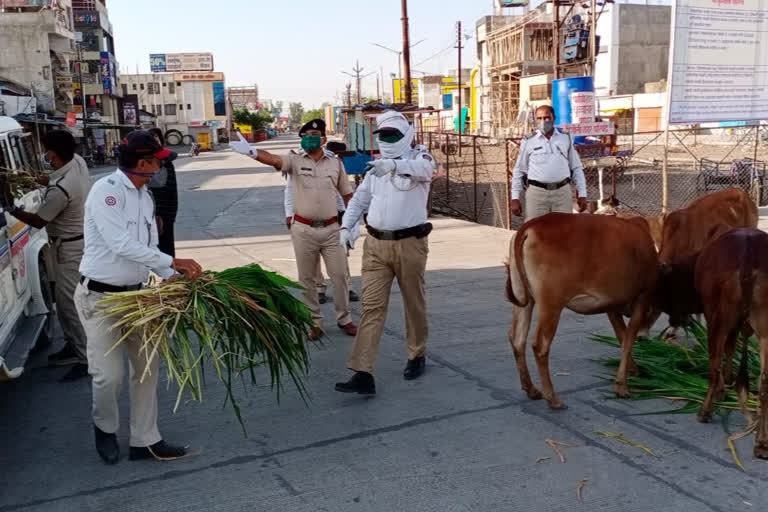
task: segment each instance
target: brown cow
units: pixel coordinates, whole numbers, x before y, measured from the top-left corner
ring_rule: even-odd
[[[563,404],[557,396],[551,382],[548,361],[550,348],[562,310],[566,308],[581,314],[607,313],[623,349],[621,361],[616,378],[616,394],[627,397],[626,373],[637,371],[631,352],[636,335],[655,290],[658,267],[657,254],[645,223],[638,219],[626,219],[610,216],[551,213],[525,223],[513,238],[507,270],[507,298],[515,305],[509,336],[520,375],[521,386],[530,399],[546,398],[551,408],[562,408]],[[534,387],[526,365],[525,349],[534,304],[538,305],[538,324],[532,344],[542,384],[542,394]],[[622,312],[632,310],[629,326],[625,326]]]
[[[739,332],[746,338],[754,331],[757,335],[760,348],[759,419],[754,451],[755,457],[768,458],[768,234],[756,229],[731,229],[719,236],[712,234],[713,240],[700,253],[689,256],[685,262],[662,266],[659,290],[667,300],[662,306],[674,325],[682,323],[689,314],[703,312],[707,322],[709,354],[709,390],[698,415],[699,421],[708,422],[712,419],[714,399],[722,393],[730,370]],[[746,370],[746,342],[737,386],[743,401],[748,387],[748,376]],[[721,369],[724,354],[726,358],[726,380]],[[725,229],[714,228],[717,233]]]

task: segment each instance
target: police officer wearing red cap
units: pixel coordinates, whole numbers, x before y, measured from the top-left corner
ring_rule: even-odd
[[[113,464],[119,461],[119,447],[116,436],[119,426],[119,397],[125,374],[125,356],[130,360],[130,459],[152,458],[168,460],[184,456],[187,448],[170,445],[162,439],[157,426],[157,400],[156,389],[159,372],[158,357],[149,360],[148,354],[141,352],[139,335],[132,335],[115,347],[122,334],[118,329],[109,331],[112,319],[99,315],[104,306],[99,303],[106,293],[137,290],[148,280],[150,269],[162,278],[168,278],[178,272],[191,279],[198,278],[202,270],[195,260],[174,258],[158,250],[158,233],[154,215],[154,203],[146,186],[171,151],[162,147],[149,131],[134,131],[124,139],[119,149],[119,169],[96,182],[86,198],[84,220],[84,252],[80,267],[81,278],[74,295],[75,304],[87,337],[87,352],[89,371],[92,376],[92,412],[97,452],[106,463]]]

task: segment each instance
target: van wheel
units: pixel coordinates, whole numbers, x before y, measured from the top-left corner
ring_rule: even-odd
[[[39,272],[40,287],[44,302],[48,311],[43,329],[41,331],[35,346],[36,351],[48,348],[52,343],[54,337],[53,304],[53,296],[51,284],[48,278],[45,261],[41,258],[38,263]]]

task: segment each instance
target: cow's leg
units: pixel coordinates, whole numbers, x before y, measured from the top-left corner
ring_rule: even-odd
[[[526,355],[526,347],[534,305],[531,301],[526,307],[522,308],[513,305],[513,314],[511,327],[508,332],[509,340],[511,344],[519,374],[522,389],[527,395],[531,399],[537,400],[542,398],[541,392],[534,386],[527,366]]]
[[[759,405],[759,417],[754,449],[753,453],[755,457],[763,459],[768,459],[768,331],[762,329],[758,331],[758,336],[760,355]]]
[[[622,346],[622,355],[615,381],[615,394],[619,397],[625,398],[629,397],[629,392],[627,384],[627,373],[634,375],[639,374],[639,370],[634,360],[632,352],[635,340],[641,327],[647,319],[647,312],[650,306],[650,299],[646,296],[641,296],[635,302],[632,309],[632,314],[628,325],[621,340]],[[609,318],[613,324],[617,321],[611,317],[617,313],[610,313]],[[619,315],[618,319],[623,326],[623,320]]]
[[[559,317],[562,309],[550,307],[546,308],[539,304],[539,310],[538,323],[533,344],[533,348],[536,359],[542,386],[542,394],[552,409],[563,409],[565,406],[556,395],[551,379],[549,369],[549,356],[551,344],[555,335],[559,321]]]
[[[608,314],[609,320],[615,332],[616,338],[623,345],[623,341],[627,334],[627,328],[624,322],[623,315],[619,313],[611,312]],[[639,374],[639,370],[630,351],[630,356],[627,368],[629,375],[634,376]]]
[[[662,313],[654,308],[648,308],[648,309],[644,316],[644,320],[638,332],[638,337],[650,337],[650,330]]]
[[[749,339],[753,332],[750,326],[747,325],[742,328],[742,348],[739,372],[735,381],[740,409],[748,423],[751,424],[753,420],[752,414],[747,407],[747,402],[749,394],[748,354],[749,350]]]
[[[698,421],[706,423],[710,422],[712,419],[715,397],[722,393],[724,386],[722,368],[722,361],[725,345],[729,339],[730,326],[721,318],[715,318],[711,321],[709,320],[713,316],[708,316],[707,324],[709,328],[708,337],[709,363],[709,381],[708,392],[697,416]]]
[[[724,352],[725,356],[724,367],[724,384],[731,387],[734,383],[735,378],[733,373],[734,359],[735,352],[738,344],[738,338],[739,330],[735,328],[728,336],[726,343]]]

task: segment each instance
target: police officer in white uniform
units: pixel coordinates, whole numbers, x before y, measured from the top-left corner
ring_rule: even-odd
[[[423,373],[425,366],[425,354],[428,331],[424,276],[428,251],[428,236],[433,226],[427,222],[427,203],[435,162],[424,146],[411,147],[414,135],[413,127],[400,112],[388,111],[377,117],[377,131],[381,158],[370,163],[370,169],[349,203],[343,219],[340,243],[348,249],[353,247],[356,236],[352,229],[367,209],[367,236],[364,243],[362,269],[362,316],[353,348],[346,366],[355,373],[349,381],[336,383],[335,390],[346,393],[375,394],[375,384],[373,374],[380,339],[386,319],[392,282],[396,277],[404,302],[408,358],[403,375],[406,380],[415,379]]]
[[[555,117],[553,108],[549,105],[539,106],[535,114],[538,131],[522,140],[518,158],[513,174],[511,190],[511,214],[518,216],[522,215],[522,206],[519,198],[523,188],[524,175],[527,176],[528,188],[525,195],[525,221],[552,212],[570,213],[574,210],[570,182],[575,182],[577,193],[577,200],[580,212],[586,209],[586,182],[580,158],[573,145],[570,135],[560,132],[554,128]]]
[[[105,293],[138,290],[148,279],[150,270],[165,279],[179,272],[191,279],[198,278],[202,270],[195,261],[174,258],[157,250],[158,236],[152,197],[146,186],[171,151],[161,147],[149,131],[135,131],[122,140],[119,155],[119,169],[94,184],[85,203],[84,228],[84,253],[80,267],[81,278],[74,295],[76,307],[87,336],[87,355],[93,395],[92,412],[97,452],[106,463],[113,464],[119,461],[119,447],[115,436],[120,424],[118,400],[125,373],[125,355],[130,363],[130,459],[152,458],[169,460],[185,456],[187,448],[174,446],[163,441],[157,426],[157,400],[156,389],[159,372],[157,356],[152,360],[149,370],[142,380],[148,361],[147,354],[140,352],[140,339],[133,335],[113,349],[114,345],[123,336],[119,330],[108,330],[115,319],[98,315],[104,307],[99,304]]]

